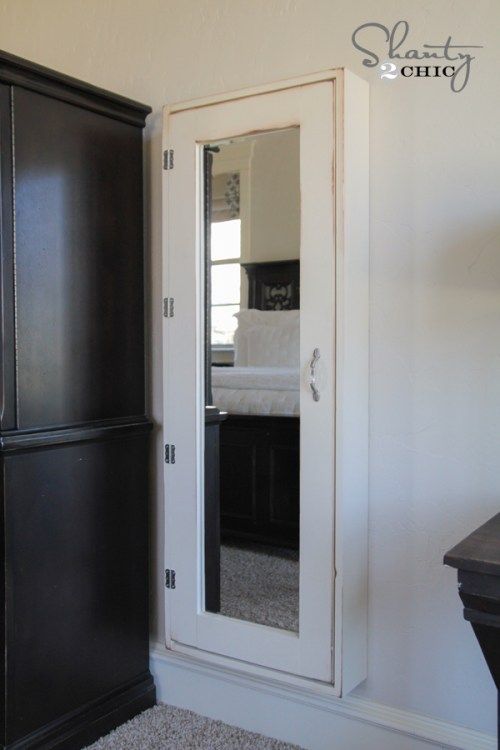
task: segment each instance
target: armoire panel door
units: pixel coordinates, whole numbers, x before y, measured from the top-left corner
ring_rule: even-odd
[[[148,660],[148,540],[144,479],[147,468],[147,425],[138,428],[141,434],[112,439],[52,446],[8,454],[3,456],[3,481],[5,489],[6,583],[7,711],[7,735],[9,744],[143,676]]]
[[[17,385],[18,428],[69,424],[144,414],[143,255],[137,250],[143,246],[142,211],[142,133],[140,128],[39,93],[13,87],[13,115],[15,146]]]
[[[12,152],[10,87],[0,83],[0,280],[0,315],[2,321],[0,335],[0,429],[6,430],[16,427],[15,394],[15,357],[14,334],[14,234],[12,188]]]

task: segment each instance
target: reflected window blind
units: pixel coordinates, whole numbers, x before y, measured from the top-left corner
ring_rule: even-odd
[[[231,220],[239,218],[240,214],[240,174],[235,172],[213,175],[212,186],[212,222],[219,222]]]

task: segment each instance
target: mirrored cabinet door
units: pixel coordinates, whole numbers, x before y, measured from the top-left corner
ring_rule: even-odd
[[[338,471],[337,460],[345,446],[338,434],[340,384],[346,387],[337,347],[347,329],[339,318],[354,309],[356,289],[345,311],[338,270],[342,273],[344,197],[340,180],[344,163],[339,80],[322,80],[259,94],[237,96],[205,106],[179,105],[166,114],[165,147],[175,152],[175,167],[165,175],[166,268],[164,281],[166,298],[175,298],[175,313],[164,325],[166,445],[175,445],[175,464],[166,464],[166,563],[175,572],[176,588],[167,590],[167,644],[178,651],[203,652],[330,683],[335,681],[336,614],[347,600],[337,586],[340,558],[336,557],[341,517],[337,482],[340,476],[349,490],[350,475]],[[345,525],[360,553],[353,576],[361,586],[364,564],[362,498],[358,488],[350,513],[358,512],[358,527]],[[360,412],[357,423],[344,433],[356,451],[356,436],[367,426]],[[359,438],[358,477],[365,471],[364,441]],[[362,400],[364,356],[358,354],[358,384]],[[357,627],[362,633],[364,612],[358,592]],[[362,325],[364,302],[358,309],[356,326]],[[354,208],[360,221],[361,204]],[[360,257],[365,250],[358,238]]]

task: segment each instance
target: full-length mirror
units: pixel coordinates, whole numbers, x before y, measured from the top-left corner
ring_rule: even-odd
[[[295,632],[299,630],[300,404],[299,391],[300,303],[300,200],[299,129],[295,127],[211,143],[204,147],[205,327],[206,354],[205,359],[205,609],[212,613]]]

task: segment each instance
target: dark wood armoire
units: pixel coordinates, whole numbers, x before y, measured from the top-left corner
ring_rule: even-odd
[[[149,108],[0,52],[0,191],[1,295],[0,360],[1,580],[2,698],[0,717],[1,748],[80,748],[155,702],[154,685],[148,669],[148,512],[147,475],[149,422],[145,407],[142,131]]]

